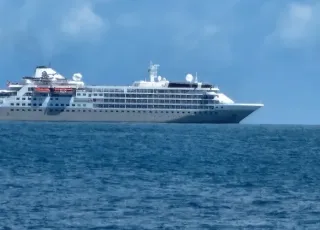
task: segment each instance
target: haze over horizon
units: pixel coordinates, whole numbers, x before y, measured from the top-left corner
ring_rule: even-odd
[[[73,73],[80,72],[86,84],[95,84],[128,85],[134,81],[148,78],[147,70],[150,60],[160,65],[159,74],[169,80],[184,80],[187,73],[198,74],[198,80],[218,85],[221,91],[237,102],[250,103],[262,102],[266,105],[246,119],[243,123],[252,124],[320,124],[319,79],[320,67],[319,63],[320,33],[320,2],[309,0],[282,0],[258,1],[236,0],[203,0],[199,1],[193,0],[71,0],[67,1],[57,0],[0,0],[0,48],[2,52],[0,66],[1,86],[5,87],[6,80],[18,81],[21,77],[32,74],[36,66],[49,64],[64,76],[71,77]]]

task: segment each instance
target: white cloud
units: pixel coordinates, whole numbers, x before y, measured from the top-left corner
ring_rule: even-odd
[[[98,39],[101,35],[108,28],[108,24],[98,15],[94,12],[93,7],[90,3],[86,2],[82,4],[77,4],[77,6],[68,10],[70,11],[66,14],[61,22],[61,31],[66,35],[72,38],[76,38],[81,40],[86,39],[94,39],[94,40]]]
[[[216,36],[219,31],[218,27],[214,22],[210,21],[204,21],[196,19],[185,13],[181,12],[175,12],[168,14],[166,19],[167,29],[170,29],[172,33],[172,38],[176,45],[184,47],[186,49],[191,50],[199,48],[204,42],[212,39]]]
[[[300,4],[291,4],[285,16],[279,23],[280,28],[279,33],[280,38],[285,41],[290,42],[300,41],[307,38],[309,36],[311,23],[312,23],[313,14],[313,10],[312,6],[308,5]]]
[[[168,15],[166,19],[167,30],[169,30],[172,36],[172,40],[174,45],[179,51],[179,56],[184,55],[190,55],[194,57],[197,55],[204,56],[207,58],[218,61],[221,61],[225,63],[229,63],[232,59],[232,55],[231,46],[229,43],[228,33],[222,25],[217,23],[212,19],[208,16],[201,19],[196,18],[191,15],[185,13],[181,12],[174,12]]]
[[[320,4],[316,3],[315,4],[295,3],[290,3],[287,7],[283,14],[278,20],[277,25],[275,31],[271,34],[270,38],[280,40],[285,46],[290,47],[300,47],[306,45],[311,45],[315,44],[320,33],[320,27],[319,29],[320,21]]]
[[[184,46],[184,48],[191,50],[196,49],[203,46],[205,44],[203,43],[208,44],[207,42],[214,41],[215,37],[219,31],[217,26],[215,25],[207,24],[209,25],[193,22],[189,22],[189,24],[179,28],[174,36],[174,39],[179,46]]]
[[[0,50],[4,51],[8,54],[15,52],[16,47],[19,46],[32,52],[38,52],[44,56],[51,56],[59,52],[66,45],[70,42],[96,42],[108,28],[108,21],[97,14],[94,8],[95,4],[102,4],[106,2],[100,2],[85,0],[54,1],[34,0],[26,0],[19,2],[8,0],[2,0],[0,3]]]

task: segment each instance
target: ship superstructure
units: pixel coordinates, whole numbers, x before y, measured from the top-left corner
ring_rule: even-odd
[[[184,82],[172,82],[158,75],[158,65],[151,63],[148,70],[150,80],[136,81],[131,86],[98,86],[86,85],[82,80],[82,75],[77,73],[69,80],[50,67],[44,66],[37,66],[33,77],[23,77],[21,83],[12,83],[8,82],[6,90],[0,90],[0,120],[81,121],[139,122],[165,122],[188,123],[238,123],[264,104],[252,104],[236,103],[224,94],[220,92],[219,88],[209,83],[198,82],[197,78],[188,73]]]

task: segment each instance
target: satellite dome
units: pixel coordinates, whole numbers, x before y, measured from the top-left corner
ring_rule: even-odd
[[[79,73],[75,73],[72,78],[73,78],[74,81],[81,81],[82,77],[83,76]]]
[[[188,82],[192,82],[193,81],[193,77],[192,74],[187,74],[186,77],[186,81]]]

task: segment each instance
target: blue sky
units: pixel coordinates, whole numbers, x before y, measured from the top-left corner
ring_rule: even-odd
[[[272,0],[266,1],[256,0],[90,0],[0,0],[0,48],[2,54],[0,58],[0,76],[4,87],[6,80],[18,80],[23,76],[33,74],[35,65],[44,65],[50,63],[56,70],[69,77],[76,72],[82,73],[86,84],[130,84],[135,80],[147,78],[147,69],[150,60],[160,65],[160,75],[170,80],[184,80],[186,74],[198,72],[199,80],[216,84],[227,95],[237,102],[263,102],[266,106],[247,119],[244,123],[305,124],[320,124],[320,118],[320,79],[320,2],[301,0]]]

